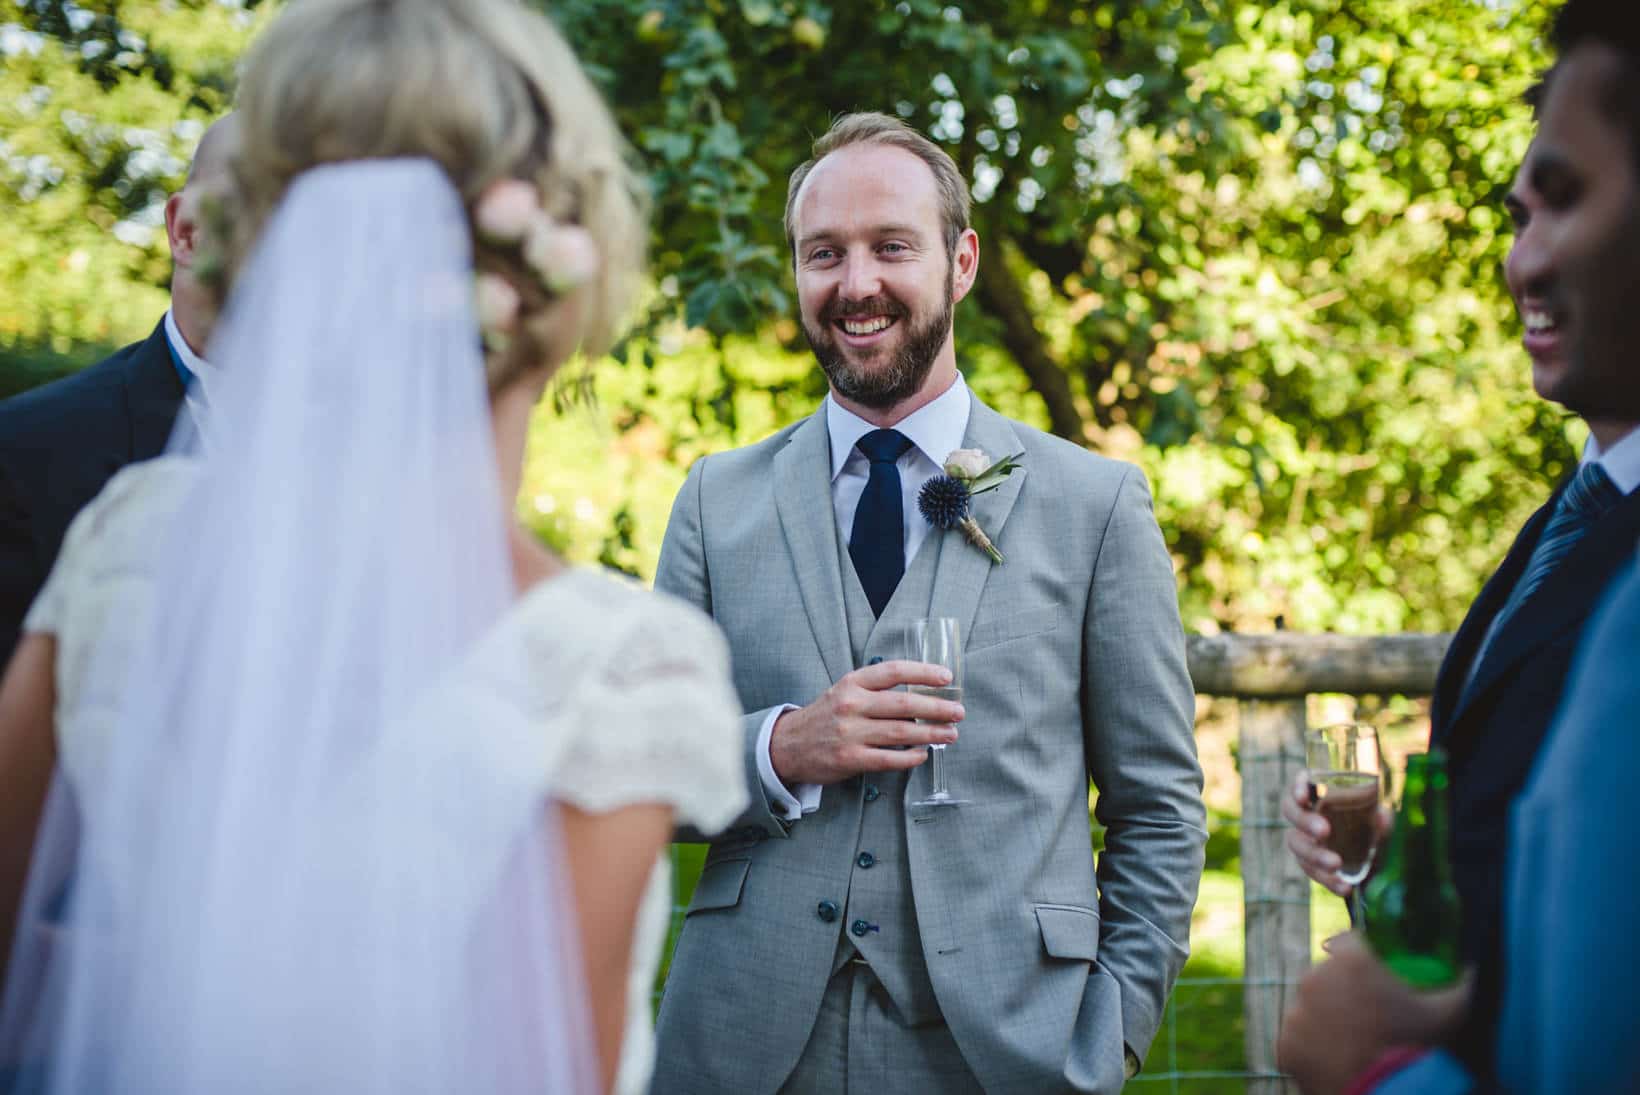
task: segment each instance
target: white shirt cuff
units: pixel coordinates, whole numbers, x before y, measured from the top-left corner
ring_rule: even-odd
[[[770,744],[774,725],[781,715],[799,708],[789,704],[772,709],[761,726],[756,746],[758,769],[764,792],[773,812],[786,821],[794,821],[807,814],[817,811],[820,804],[822,787],[816,784],[799,784],[791,790],[783,784],[774,771],[770,755]]]

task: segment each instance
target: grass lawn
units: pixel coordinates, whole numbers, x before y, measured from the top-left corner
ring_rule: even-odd
[[[1192,1095],[1244,1091],[1244,1081],[1235,1078],[1173,1079],[1171,1073],[1232,1072],[1245,1068],[1242,973],[1244,968],[1242,879],[1235,869],[1213,867],[1205,871],[1192,923],[1191,954],[1170,1002],[1170,1016],[1150,1049],[1144,1074],[1128,1087],[1136,1091],[1188,1093]],[[1311,954],[1321,957],[1320,941],[1347,929],[1348,921],[1342,902],[1319,887],[1311,887]]]

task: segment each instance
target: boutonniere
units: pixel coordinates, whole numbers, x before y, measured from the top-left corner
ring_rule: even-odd
[[[918,494],[918,509],[932,526],[943,530],[960,529],[968,541],[987,553],[995,564],[1000,564],[1005,560],[986,533],[970,515],[972,496],[998,487],[1019,465],[1016,460],[1022,453],[993,462],[982,449],[958,449],[949,454],[944,463],[944,473],[927,481]]]

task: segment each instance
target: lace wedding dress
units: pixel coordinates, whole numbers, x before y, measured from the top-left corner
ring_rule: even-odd
[[[670,804],[678,822],[711,832],[737,816],[746,803],[737,702],[729,681],[727,647],[708,619],[689,606],[592,568],[572,568],[525,591],[474,648],[457,673],[478,702],[466,724],[448,726],[451,735],[485,736],[485,707],[498,704],[495,723],[516,726],[521,711],[537,740],[518,743],[511,729],[496,733],[492,778],[513,788],[523,779],[541,796],[597,813],[640,802]],[[27,618],[25,631],[51,634],[57,641],[58,746],[61,770],[70,788],[97,787],[122,699],[108,685],[112,675],[89,672],[95,657],[133,657],[142,632],[138,624],[154,607],[144,545],[163,541],[163,529],[198,470],[191,460],[169,457],[124,469],[72,525],[55,568]],[[616,1090],[625,1094],[646,1091],[653,1063],[650,994],[666,933],[671,903],[669,864],[663,855],[655,864],[640,910],[628,987],[627,1023]],[[98,802],[81,795],[78,805],[85,826],[97,825]],[[491,667],[504,663],[526,666],[524,677],[496,676]],[[499,849],[462,849],[462,855],[502,855]]]

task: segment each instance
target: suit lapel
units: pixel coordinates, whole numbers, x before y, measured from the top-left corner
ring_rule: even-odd
[[[1474,690],[1465,688],[1471,678],[1471,667],[1493,619],[1505,604],[1558,500],[1559,489],[1533,515],[1519,533],[1502,563],[1487,581],[1456,634],[1438,675],[1432,706],[1432,744],[1441,745],[1455,721],[1461,702]]]
[[[844,604],[844,588],[836,545],[838,536],[831,488],[829,439],[823,406],[794,431],[788,444],[774,457],[776,509],[793,563],[800,597],[822,659],[833,682],[854,669]]]
[[[126,392],[131,418],[132,460],[146,460],[162,453],[168,442],[184,393],[183,385],[173,362],[163,320],[131,358],[126,375]]]
[[[1503,626],[1474,675],[1473,683],[1462,695],[1452,721],[1455,732],[1467,711],[1528,655],[1569,628],[1583,625],[1612,575],[1633,555],[1640,532],[1640,491],[1629,494],[1593,527]],[[1524,561],[1515,566],[1517,580]],[[1533,535],[1530,543],[1535,547],[1538,537]]]
[[[937,546],[939,551],[928,615],[951,616],[959,620],[959,632],[966,646],[981,595],[994,565],[986,553],[967,542],[960,531],[934,531],[929,535],[942,539],[940,545],[924,544],[924,551]],[[973,397],[964,447],[982,449],[994,460],[1021,453],[1024,447],[1008,421]],[[971,516],[1002,550],[1002,533],[1030,469],[1021,465],[996,489],[974,497]]]

